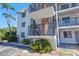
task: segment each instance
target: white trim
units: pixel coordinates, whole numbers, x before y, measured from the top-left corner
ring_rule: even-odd
[[[79,6],[74,6],[76,7],[73,7],[61,10],[58,11],[58,14],[65,12],[67,12],[73,10],[79,9]]]
[[[55,3],[56,13],[56,19],[57,25],[56,23],[57,27],[56,37],[57,35],[56,39],[57,37],[57,43],[59,46],[59,34],[58,23],[58,14],[57,7],[57,3]]]
[[[55,36],[44,36],[40,35],[42,36],[27,36],[27,38],[47,38],[52,39],[57,37]]]
[[[79,28],[79,25],[73,25],[69,26],[62,26],[57,28],[62,29],[68,29],[69,28],[70,29],[75,28]]]

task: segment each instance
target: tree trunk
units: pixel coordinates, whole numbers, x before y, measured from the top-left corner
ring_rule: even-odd
[[[9,34],[11,35],[11,29],[10,24],[10,20],[7,16],[7,22],[9,30]],[[9,13],[9,9],[7,7],[7,13]]]
[[[10,34],[11,36],[11,29],[10,24],[8,24]]]
[[[9,31],[10,36],[11,34],[11,32],[10,21],[8,18],[7,20],[8,27]]]

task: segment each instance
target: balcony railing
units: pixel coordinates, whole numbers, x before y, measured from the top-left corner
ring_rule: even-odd
[[[74,7],[79,6],[79,3],[66,3],[64,4],[59,4],[58,7],[58,11],[61,10],[62,10]]]
[[[29,7],[29,9],[30,13],[44,8],[48,7],[53,6],[53,3],[32,3]]]
[[[54,3],[32,3],[31,5],[30,3],[29,9],[30,13],[36,11],[47,7],[54,6],[55,9]],[[62,10],[74,7],[79,6],[79,3],[62,3],[58,4],[58,11],[61,10]]]
[[[71,21],[67,23],[66,21],[66,23],[62,21],[59,21],[59,27],[64,26],[70,26],[79,25],[79,18],[73,17],[75,18],[69,20]]]
[[[29,27],[29,31],[28,31],[30,36],[47,36],[47,35],[51,36],[55,34],[55,25],[52,24],[54,23],[49,23],[48,25],[48,29],[47,33],[44,33],[42,24],[36,25],[30,25]]]

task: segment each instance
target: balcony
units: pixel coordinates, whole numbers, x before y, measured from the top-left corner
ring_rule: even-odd
[[[48,25],[48,29],[47,33],[44,33],[42,24],[36,25],[31,25],[29,26],[29,30],[28,33],[29,31],[29,36],[51,36],[55,34],[55,25],[52,24],[54,23],[49,23]]]
[[[30,13],[36,11],[40,10],[41,9],[49,7],[54,5],[54,3],[33,3],[29,5],[29,9]]]
[[[30,17],[34,19],[39,19],[51,17],[55,15],[54,8],[55,7],[51,6],[49,7],[43,8],[30,13]]]
[[[66,23],[62,21],[59,21],[59,27],[70,26],[75,26],[79,25],[79,17],[75,17],[71,19],[70,20],[69,18],[70,22],[66,22]]]
[[[62,4],[58,4],[58,11],[67,9],[79,6],[79,3],[66,3],[64,4],[63,2]]]

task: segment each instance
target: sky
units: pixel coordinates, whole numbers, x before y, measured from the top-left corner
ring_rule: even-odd
[[[18,18],[16,12],[22,9],[27,8],[28,8],[29,4],[30,3],[11,3],[10,5],[15,7],[16,10],[14,11],[11,10],[9,11],[12,15],[13,16],[17,19],[15,20],[11,20],[11,26],[16,26],[17,28],[17,24]],[[6,18],[3,16],[3,13],[6,12],[6,9],[2,9],[0,5],[0,28],[4,28],[8,27],[7,24]]]

